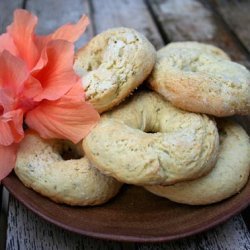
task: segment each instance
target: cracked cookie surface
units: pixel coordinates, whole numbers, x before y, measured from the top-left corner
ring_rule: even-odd
[[[70,205],[77,205],[81,206],[90,205],[98,205],[106,202],[117,194],[122,184],[111,177],[106,176],[102,174],[90,163],[86,157],[82,157],[83,152],[77,148],[72,144],[64,143],[60,140],[44,140],[34,133],[27,133],[20,144],[19,150],[17,156],[16,165],[14,169],[16,174],[23,184],[28,187],[58,203],[64,203]],[[63,151],[73,147],[73,152],[79,159],[64,160],[60,154]]]
[[[209,114],[217,116],[228,116],[236,114],[246,115],[250,113],[250,72],[243,66],[234,62],[230,61],[229,57],[221,50],[213,46],[196,42],[178,42],[171,43],[158,51],[157,56],[156,64],[149,79],[151,88],[162,95],[176,106],[189,111]]]
[[[125,28],[112,28],[96,36],[84,47],[77,52],[74,65],[74,68],[77,74],[82,77],[82,83],[86,93],[86,98],[94,107],[99,113],[106,111],[117,105],[122,101],[136,88],[145,80],[152,70],[155,62],[156,52],[154,48],[148,40],[141,34],[133,29]]]
[[[218,147],[218,132],[214,122],[205,115],[191,113],[175,108],[172,104],[156,93],[152,92],[142,92],[136,94],[130,99],[115,109],[102,115],[100,122],[96,126],[83,141],[83,147],[86,155],[91,162],[102,172],[113,177],[122,182],[139,185],[156,184],[171,184],[190,179],[197,178],[207,173],[214,165],[216,159]]]
[[[147,186],[146,189],[155,194],[169,199],[176,202],[193,205],[204,205],[218,202],[231,196],[238,193],[244,186],[248,180],[250,169],[250,144],[248,136],[242,127],[236,123],[227,121],[228,122],[221,122],[219,127],[220,135],[220,146],[218,159],[216,165],[208,175],[195,180],[176,184],[171,186]]]

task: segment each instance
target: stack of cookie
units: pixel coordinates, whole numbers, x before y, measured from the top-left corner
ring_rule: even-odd
[[[243,115],[250,114],[250,72],[243,66],[231,61],[223,51],[216,47],[195,42],[185,42],[171,43],[157,52],[147,39],[141,34],[134,30],[126,28],[115,28],[104,32],[95,37],[84,47],[77,52],[75,60],[75,71],[81,76],[87,99],[102,115],[100,121],[79,146],[57,140],[45,141],[32,132],[28,133],[21,144],[16,163],[15,172],[24,184],[57,202],[73,205],[90,205],[101,204],[117,194],[123,183],[143,186],[150,192],[177,202],[194,205],[209,204],[223,200],[239,192],[247,182],[250,170],[250,145],[248,136],[241,126],[232,121],[214,118],[238,114]],[[61,155],[70,148],[79,159],[64,160]],[[143,82],[146,87],[136,90]]]

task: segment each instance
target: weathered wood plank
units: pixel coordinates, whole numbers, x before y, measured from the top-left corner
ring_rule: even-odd
[[[0,181],[0,210],[2,206],[2,199],[3,191],[3,187],[1,183]],[[1,212],[0,214],[0,219],[1,217]]]
[[[8,191],[4,188],[2,190],[2,203],[0,207],[0,249],[5,249],[7,236],[7,232],[8,220],[7,221],[8,213],[8,209],[9,195]]]
[[[242,212],[242,216],[245,223],[247,227],[249,232],[250,232],[250,206]]]
[[[38,249],[60,250],[89,249],[104,249],[111,250],[122,249],[121,244],[109,241],[99,240],[74,234],[57,227],[43,220],[39,217],[27,209],[12,197],[10,199],[9,211],[8,224],[8,237],[6,246],[8,250],[19,249],[31,250]]]
[[[235,216],[228,221],[222,225],[215,228],[205,233],[185,239],[174,242],[170,242],[169,244],[153,244],[149,247],[147,244],[143,245],[138,245],[139,250],[159,249],[170,250],[187,250],[185,249],[191,250],[195,250],[199,249],[206,250],[228,249],[232,250],[241,249],[250,249],[250,236],[242,219],[241,216]],[[242,233],[245,232],[246,234]]]
[[[13,11],[17,8],[22,8],[24,0],[10,0],[12,1],[6,0],[0,0],[0,33],[1,33],[5,32],[6,26],[10,24],[13,18]]]
[[[37,1],[27,0],[26,5],[26,9],[31,11],[36,14],[39,18],[39,22],[37,28],[37,34],[47,34],[53,31],[61,25],[69,22],[76,23],[83,14],[90,15],[90,10],[89,5],[87,0],[74,0],[68,1],[52,0],[54,1],[49,0]],[[76,44],[76,47],[80,47],[84,45],[93,35],[93,28],[90,24],[83,36],[79,40]]]
[[[201,249],[207,250],[216,249],[250,249],[250,236],[242,219],[241,216],[236,216],[224,224],[213,229],[205,233],[175,242],[152,244],[125,244],[109,241],[104,241],[78,235],[66,231],[48,223],[27,209],[13,198],[11,196],[10,201],[8,224],[9,224],[8,230],[7,249],[18,249],[18,245],[23,247],[20,249],[50,249],[52,250],[57,249],[61,250],[68,249],[126,249],[143,249],[147,250],[160,249],[192,249],[190,250]]]
[[[237,61],[250,67],[249,61],[244,49],[229,32],[221,20],[211,9],[207,2],[207,1],[202,2],[195,0],[159,0],[151,1],[147,0],[147,2],[166,35],[171,41],[184,41],[186,40],[197,41],[214,44],[220,47],[224,50],[231,56],[233,60]]]
[[[241,1],[234,0],[227,1],[229,0],[211,0],[211,1],[218,11],[223,17],[226,22],[248,50],[250,53],[250,17],[249,13],[250,9],[250,1],[245,0]]]
[[[157,48],[163,47],[163,41],[158,31],[157,27],[152,18],[150,13],[147,8],[143,0],[138,0],[136,1],[132,0],[116,1],[110,0],[102,1],[96,0],[92,0],[93,17],[93,21],[95,25],[96,32],[99,33],[109,28],[123,26],[133,28],[144,34],[155,46]]]

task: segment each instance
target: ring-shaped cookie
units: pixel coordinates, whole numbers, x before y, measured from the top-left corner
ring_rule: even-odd
[[[147,186],[146,189],[155,194],[169,199],[176,202],[193,205],[204,205],[218,202],[231,196],[239,192],[245,185],[248,179],[250,170],[250,146],[249,137],[241,126],[232,122],[225,122],[220,124],[220,146],[218,160],[215,166],[209,174],[196,180],[180,183],[170,186]]]
[[[171,43],[157,52],[156,64],[149,79],[151,88],[162,95],[177,107],[193,112],[204,113],[219,116],[228,116],[236,114],[240,114],[245,115],[250,113],[250,72],[243,66],[234,62],[230,61],[229,57],[220,49],[210,45],[194,42],[178,42]]]
[[[94,107],[99,113],[106,111],[117,105],[122,101],[136,88],[145,80],[152,70],[155,63],[156,51],[150,42],[141,34],[133,29],[125,28],[113,28],[101,33],[95,37],[84,47],[77,52],[76,55],[74,66],[75,71],[82,77],[82,83],[86,92],[86,98]]]
[[[102,174],[90,164],[86,157],[83,157],[79,159],[65,160],[62,157],[60,153],[70,146],[57,140],[44,140],[34,133],[27,133],[20,144],[19,150],[17,156],[16,165],[14,169],[17,176],[22,181],[24,185],[47,197],[56,202],[71,205],[77,205],[81,206],[90,205],[96,205],[104,203],[117,194],[122,184],[112,178]],[[79,155],[75,148],[73,148],[75,154]],[[73,144],[69,147],[72,148]]]
[[[175,107],[156,93],[152,92],[142,92],[133,96],[132,99],[113,110],[102,115],[100,122],[96,126],[83,141],[83,145],[85,153],[89,160],[93,162],[100,171],[115,178],[120,181],[127,183],[139,185],[152,184],[171,184],[186,180],[197,178],[207,173],[214,165],[216,159],[218,148],[218,132],[214,122],[205,115],[197,114],[183,111]]]

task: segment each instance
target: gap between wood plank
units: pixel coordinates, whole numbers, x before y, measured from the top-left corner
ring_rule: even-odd
[[[89,19],[90,17],[93,33],[93,35],[97,35],[97,32],[95,22],[91,21],[94,20],[94,16],[93,18],[94,13],[94,9],[93,2],[90,0],[86,0],[88,4],[89,8]]]
[[[96,28],[96,32],[99,33],[104,31],[110,28],[119,27],[125,27],[132,28],[145,35],[148,39],[157,49],[161,48],[164,44],[163,40],[153,19],[151,14],[148,9],[147,5],[145,4],[144,0],[136,0],[138,1],[130,0],[118,1],[108,0],[104,1],[96,0],[91,1],[93,7],[92,8],[93,11],[92,20],[94,23]]]
[[[25,9],[26,9],[26,5],[28,0],[23,0],[22,8]]]
[[[152,1],[146,0],[151,9],[162,30],[171,41],[171,42],[182,41],[195,41],[213,44],[225,50],[232,58],[232,59],[250,67],[249,58],[244,48],[239,44],[235,38],[229,31],[221,19],[210,7],[209,3],[204,4],[205,1],[193,0],[156,0]]]
[[[27,0],[25,6],[27,10],[33,12],[39,19],[36,31],[37,31],[37,34],[48,34],[55,31],[58,27],[67,23],[76,23],[80,18],[84,14],[85,14],[91,17],[91,7],[88,0],[78,0],[64,1],[63,4],[61,0],[52,0],[54,1],[49,0],[37,1]],[[94,27],[92,22],[91,22],[83,36],[82,35],[75,44],[77,49],[83,46],[93,37],[94,33]]]
[[[2,206],[2,197],[3,187],[1,183],[0,184],[0,209]],[[0,212],[0,216],[1,218],[1,214]]]
[[[242,213],[242,216],[245,223],[248,229],[248,230],[250,234],[250,205],[249,207],[245,209]]]
[[[146,5],[148,9],[150,14],[151,14],[152,18],[154,21],[158,30],[158,31],[160,34],[165,44],[169,43],[170,41],[170,40],[167,35],[164,31],[163,27],[157,18],[156,14],[155,13],[152,8],[153,7],[149,4],[150,3],[148,2],[152,0],[144,0],[145,4]]]
[[[0,207],[0,249],[4,249],[6,248],[7,236],[8,217],[9,199],[9,193],[6,188],[3,187],[1,191],[2,193],[2,198],[1,196],[2,203]]]
[[[207,0],[200,0],[203,4],[209,6],[209,7],[213,12],[223,25],[227,31],[235,40],[239,46],[241,48],[242,52],[246,54],[248,60],[250,61],[250,54],[247,47],[243,44],[241,40],[237,35],[236,33],[226,21],[223,16],[218,10],[213,2],[213,0],[205,1]]]
[[[250,28],[249,24],[250,20],[249,12],[250,8],[250,1],[246,1],[217,0],[209,0],[212,4],[217,10],[223,18],[228,25],[234,32],[248,51],[250,54]]]

